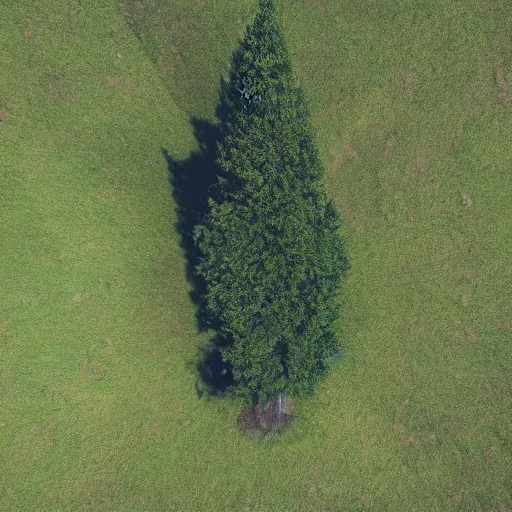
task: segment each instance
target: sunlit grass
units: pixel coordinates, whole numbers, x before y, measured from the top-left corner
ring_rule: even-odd
[[[214,118],[219,81],[243,28],[255,11],[256,2],[211,1],[55,2],[17,2],[0,6],[0,277],[0,509],[8,511],[56,510],[183,511],[345,511],[512,511],[511,481],[512,383],[511,337],[512,235],[511,62],[512,7],[505,1],[356,2],[333,0],[281,1],[280,15],[298,78],[309,96],[328,188],[341,210],[352,270],[343,288],[345,306],[338,333],[346,355],[311,399],[297,403],[298,422],[281,437],[256,442],[240,435],[236,428],[237,404],[196,397],[194,359],[206,336],[198,336],[185,268],[162,147],[176,158],[186,158],[195,147],[189,117]]]

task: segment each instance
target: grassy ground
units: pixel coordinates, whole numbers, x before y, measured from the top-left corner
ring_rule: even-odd
[[[347,355],[311,400],[298,403],[299,422],[281,438],[257,442],[241,437],[235,427],[237,404],[196,397],[193,361],[206,336],[198,335],[189,290],[163,148],[180,160],[196,148],[190,117],[214,119],[218,85],[236,41],[255,10],[255,1],[203,0],[84,2],[77,0],[23,1],[0,4],[0,417],[0,509],[7,511],[101,510],[142,511],[505,511],[512,511],[512,309],[510,305],[512,237],[512,148],[509,141],[512,125],[512,8],[506,0],[427,1],[282,0],[280,14],[299,81],[308,93],[319,145],[327,169],[326,182],[341,211],[353,271],[344,285],[345,312],[339,333]]]

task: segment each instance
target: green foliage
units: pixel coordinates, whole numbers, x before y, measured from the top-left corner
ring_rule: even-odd
[[[234,57],[230,81],[223,98],[227,115],[223,125],[223,138],[219,146],[218,164],[221,171],[210,206],[212,210],[195,230],[195,240],[203,255],[197,270],[207,284],[207,311],[219,322],[221,333],[231,342],[223,351],[223,358],[231,364],[237,384],[237,393],[248,398],[258,395],[263,402],[280,390],[293,394],[309,393],[326,369],[326,359],[337,347],[332,325],[338,316],[339,305],[337,291],[340,279],[348,266],[339,232],[339,218],[321,183],[322,169],[311,131],[307,106],[302,90],[295,85],[289,56],[277,22],[274,4],[269,0],[261,0],[259,13]]]

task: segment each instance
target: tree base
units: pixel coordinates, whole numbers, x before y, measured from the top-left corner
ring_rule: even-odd
[[[260,436],[270,432],[277,432],[281,431],[293,421],[296,416],[291,413],[294,407],[293,401],[281,394],[270,399],[264,407],[260,404],[254,405],[244,410],[238,418],[238,425],[240,430],[248,435]]]

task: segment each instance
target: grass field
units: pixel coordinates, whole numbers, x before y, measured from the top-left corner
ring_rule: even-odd
[[[4,1],[0,10],[0,511],[17,511],[268,511],[512,512],[512,4],[507,0],[299,0],[281,0],[279,13],[298,79],[310,98],[313,123],[326,169],[326,186],[340,208],[352,270],[343,286],[344,316],[338,331],[346,355],[310,400],[298,401],[296,412],[303,418],[282,436],[255,441],[241,435],[235,427],[239,404],[197,395],[194,362],[208,335],[198,333],[180,236],[176,229],[177,214],[163,149],[180,161],[198,149],[190,119],[214,121],[220,77],[227,74],[227,61],[256,9],[256,0],[40,0]]]

